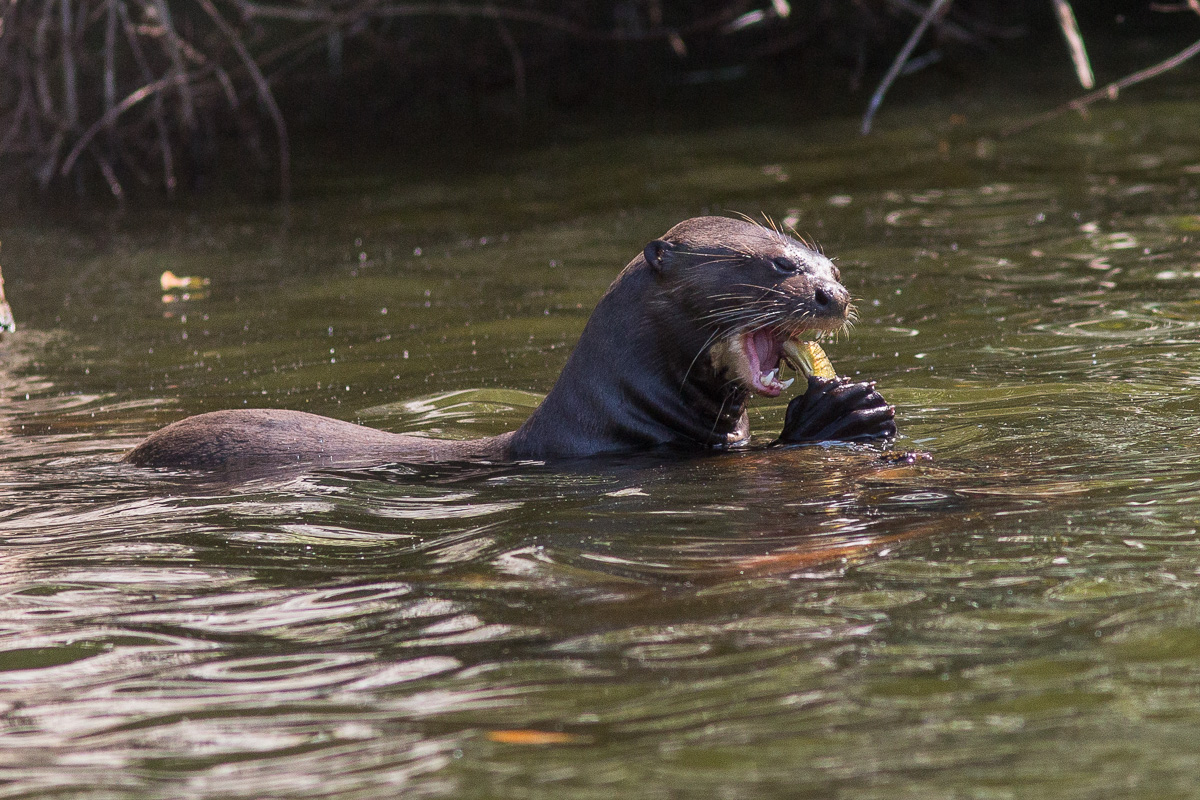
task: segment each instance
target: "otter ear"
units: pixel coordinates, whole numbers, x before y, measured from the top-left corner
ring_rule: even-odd
[[[660,239],[651,242],[644,247],[644,257],[647,263],[657,272],[662,273],[666,268],[666,259],[668,254],[675,248],[674,244],[665,240]]]

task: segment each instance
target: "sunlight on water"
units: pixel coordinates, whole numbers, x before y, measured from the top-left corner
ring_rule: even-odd
[[[283,225],[272,208],[213,208],[155,234],[156,214],[107,248],[34,224],[3,231],[7,288],[23,327],[0,341],[0,773],[5,797],[855,797],[996,797],[1187,796],[1195,790],[1200,562],[1200,406],[1194,396],[1200,370],[1200,126],[1194,105],[1129,102],[1006,141],[930,128],[927,118],[869,140],[775,129],[623,139],[509,157],[491,174],[446,181],[327,178]],[[891,462],[869,447],[762,448],[780,428],[786,399],[758,404],[750,416],[759,447],[696,458],[624,457],[565,467],[471,464],[403,465],[241,482],[134,470],[115,463],[144,434],[187,413],[241,406],[295,407],[422,435],[465,439],[513,429],[548,391],[598,296],[632,255],[684,216],[737,211],[782,219],[836,257],[860,312],[853,334],[826,347],[839,371],[872,379],[898,408],[902,449],[930,451],[934,461]],[[159,273],[210,276],[208,295],[162,303]],[[68,278],[85,261],[93,272],[85,286]]]

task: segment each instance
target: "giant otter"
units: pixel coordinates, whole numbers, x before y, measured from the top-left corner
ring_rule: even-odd
[[[679,223],[632,260],[601,298],[553,389],[517,431],[475,441],[451,441],[393,434],[305,412],[263,409],[217,411],[186,418],[153,434],[125,457],[130,464],[155,467],[243,469],[292,464],[338,466],[444,460],[550,460],[671,446],[697,449],[734,446],[748,440],[747,402],[753,394],[777,397],[791,382],[778,377],[785,342],[795,337],[839,331],[853,319],[850,297],[833,262],[787,235],[751,222],[720,217],[700,217]],[[781,441],[878,438],[895,435],[894,411],[869,384],[811,378],[806,394],[792,403]]]

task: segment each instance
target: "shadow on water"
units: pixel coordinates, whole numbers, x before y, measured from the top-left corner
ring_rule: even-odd
[[[24,327],[0,341],[0,772],[5,797],[731,797],[1190,796],[1198,771],[1190,743],[1200,717],[1198,697],[1200,406],[1195,399],[1200,317],[1200,145],[1195,106],[1166,97],[1106,110],[1008,142],[921,120],[871,140],[767,128],[556,147],[506,160],[491,174],[436,181],[323,176],[283,231],[266,210],[238,206],[131,222],[102,248],[45,222],[3,229],[6,287]],[[598,296],[630,256],[684,215],[759,208],[819,241],[838,261],[861,315],[853,335],[826,348],[841,372],[872,378],[899,410],[902,449],[931,451],[934,462],[895,463],[868,447],[766,448],[783,421],[783,401],[753,408],[754,448],[700,457],[639,456],[560,466],[447,464],[266,476],[236,482],[126,468],[119,454],[167,420],[218,407],[288,406],[434,437],[486,436],[516,427],[549,387]],[[212,278],[208,295],[164,301],[156,281],[163,270]]]

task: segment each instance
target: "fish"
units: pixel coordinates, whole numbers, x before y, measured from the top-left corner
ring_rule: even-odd
[[[793,339],[785,342],[783,346],[783,355],[790,366],[798,372],[806,376],[815,376],[826,380],[838,377],[827,355],[821,346],[815,342]]]

